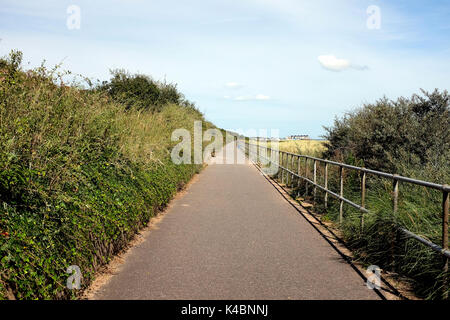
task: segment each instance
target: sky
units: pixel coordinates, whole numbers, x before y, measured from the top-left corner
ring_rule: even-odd
[[[39,66],[45,59],[47,67],[62,63],[62,68],[94,79],[107,80],[110,76],[109,69],[122,68],[131,72],[150,75],[155,79],[176,83],[187,99],[196,103],[207,119],[222,128],[236,131],[265,130],[278,129],[281,137],[293,134],[307,134],[314,138],[321,138],[325,132],[323,126],[331,126],[334,119],[366,103],[374,102],[384,96],[391,99],[419,93],[421,88],[428,91],[450,89],[450,1],[382,0],[200,0],[107,0],[88,1],[84,0],[0,0],[0,55],[4,56],[14,48],[24,52],[25,69]]]

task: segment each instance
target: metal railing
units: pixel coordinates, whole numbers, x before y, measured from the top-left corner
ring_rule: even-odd
[[[339,200],[339,223],[342,224],[344,218],[343,211],[344,203],[358,209],[361,213],[360,217],[361,229],[364,225],[364,214],[370,212],[366,207],[366,178],[367,174],[390,179],[394,182],[392,190],[393,198],[393,213],[395,214],[398,210],[399,182],[403,182],[437,190],[442,191],[442,245],[440,246],[410,231],[403,228],[398,228],[406,237],[414,239],[427,246],[444,257],[444,263],[443,270],[445,275],[448,271],[448,262],[450,255],[448,240],[449,198],[450,186],[445,184],[443,185],[402,176],[355,166],[305,155],[296,154],[250,143],[245,140],[245,150],[250,156],[251,152],[257,158],[263,159],[269,164],[275,162],[279,169],[282,183],[289,184],[289,179],[292,183],[294,176],[306,182],[306,189],[308,193],[308,183],[314,187],[313,193],[315,202],[317,189],[324,191],[324,205],[326,209],[328,207],[328,194]],[[344,197],[344,169],[357,171],[361,173],[361,204],[358,204]],[[339,194],[328,189],[328,170],[330,165],[339,167]],[[317,166],[318,162],[324,164],[324,185],[317,184]],[[312,177],[308,177],[308,161],[313,161],[313,172]],[[301,175],[301,158],[305,159],[305,176]],[[294,173],[294,158],[297,158],[298,165]],[[270,153],[268,157],[263,156],[258,150],[265,150],[266,155]],[[448,280],[444,278],[444,287],[447,288]]]

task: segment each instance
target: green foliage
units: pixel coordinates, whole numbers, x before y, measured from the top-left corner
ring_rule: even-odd
[[[127,109],[134,108],[138,110],[149,110],[153,112],[160,112],[166,104],[174,104],[195,107],[192,103],[184,99],[184,96],[177,90],[176,85],[164,82],[158,82],[145,75],[135,74],[137,75],[131,75],[124,70],[111,70],[112,77],[109,82],[104,82],[99,88],[99,90],[107,91],[113,99],[125,105]]]
[[[55,85],[63,82],[56,70],[48,71],[43,67],[25,72],[20,69],[20,53],[13,53],[10,58],[0,60],[0,297],[5,299],[8,288],[18,299],[59,299],[76,298],[77,293],[66,288],[67,266],[79,265],[83,275],[83,288],[89,284],[95,271],[116,253],[122,250],[140,228],[146,224],[202,166],[196,165],[174,165],[170,159],[170,152],[175,142],[171,142],[171,132],[178,127],[193,130],[193,120],[205,120],[194,107],[172,104],[161,105],[158,113],[153,113],[151,108],[126,108],[101,90],[81,90],[75,86]],[[169,88],[164,99],[171,101],[173,94]],[[144,97],[153,98],[150,88]],[[206,128],[213,126],[205,121]]]
[[[368,104],[358,110],[349,113],[341,119],[336,119],[333,127],[327,128],[328,151],[325,156],[344,160],[350,157],[363,160],[366,166],[375,169],[402,174],[405,170],[409,173],[427,165],[431,168],[447,167],[450,157],[450,122],[449,95],[447,91],[440,92],[436,90],[432,93],[423,92],[424,96],[414,95],[409,99],[400,98],[396,101],[390,101],[385,98],[378,101],[374,104]]]

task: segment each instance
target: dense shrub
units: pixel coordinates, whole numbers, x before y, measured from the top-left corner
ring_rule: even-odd
[[[171,103],[159,106],[159,112],[155,113],[138,99],[139,108],[126,108],[102,90],[85,90],[73,85],[61,85],[64,74],[58,74],[57,70],[49,71],[43,67],[25,72],[20,69],[21,53],[14,53],[8,58],[0,61],[0,298],[6,298],[9,291],[20,299],[75,298],[77,293],[66,288],[67,266],[79,265],[83,275],[83,287],[87,287],[96,269],[123,248],[140,228],[160,209],[164,207],[178,189],[184,185],[201,167],[197,165],[174,165],[169,158],[171,149],[176,142],[170,141],[172,131],[177,128],[193,129],[193,120],[203,120],[203,116],[192,106],[182,106]],[[150,88],[145,93],[146,98],[153,99],[152,92]],[[175,99],[169,93],[166,100]],[[212,125],[204,122],[206,129]],[[132,94],[122,88],[125,94]]]
[[[396,101],[391,101],[385,98],[378,101],[374,104],[367,104],[355,111],[350,112],[341,119],[336,119],[332,127],[327,128],[328,151],[325,156],[342,159],[361,159],[365,165],[373,169],[410,174],[426,166],[431,177],[443,182],[443,177],[436,172],[448,168],[450,157],[450,122],[449,95],[447,91],[440,92],[437,90],[432,93],[423,92],[423,96],[413,95],[410,99],[400,98]]]
[[[100,90],[107,91],[114,100],[125,105],[127,109],[133,108],[140,110],[161,111],[164,106],[169,103],[181,105],[186,105],[193,106],[191,103],[185,100],[183,95],[178,91],[175,84],[155,81],[148,76],[139,74],[132,75],[125,71],[120,69],[111,71],[112,77],[109,82],[104,82],[99,88]]]

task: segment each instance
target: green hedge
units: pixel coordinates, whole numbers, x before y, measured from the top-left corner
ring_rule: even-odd
[[[99,90],[87,90],[77,85],[63,85],[65,74],[43,68],[25,72],[20,69],[21,54],[16,52],[7,59],[0,60],[0,291],[0,299],[6,299],[11,291],[17,299],[59,299],[76,298],[79,291],[66,289],[67,267],[78,264],[83,274],[82,287],[88,286],[96,270],[127,245],[139,229],[145,225],[201,167],[200,165],[174,165],[170,159],[170,152],[175,142],[170,141],[171,133],[175,128],[186,128],[193,131],[193,120],[204,120],[202,114],[191,106],[166,105],[156,114],[146,110],[128,109]],[[205,122],[206,129],[212,125]]]

